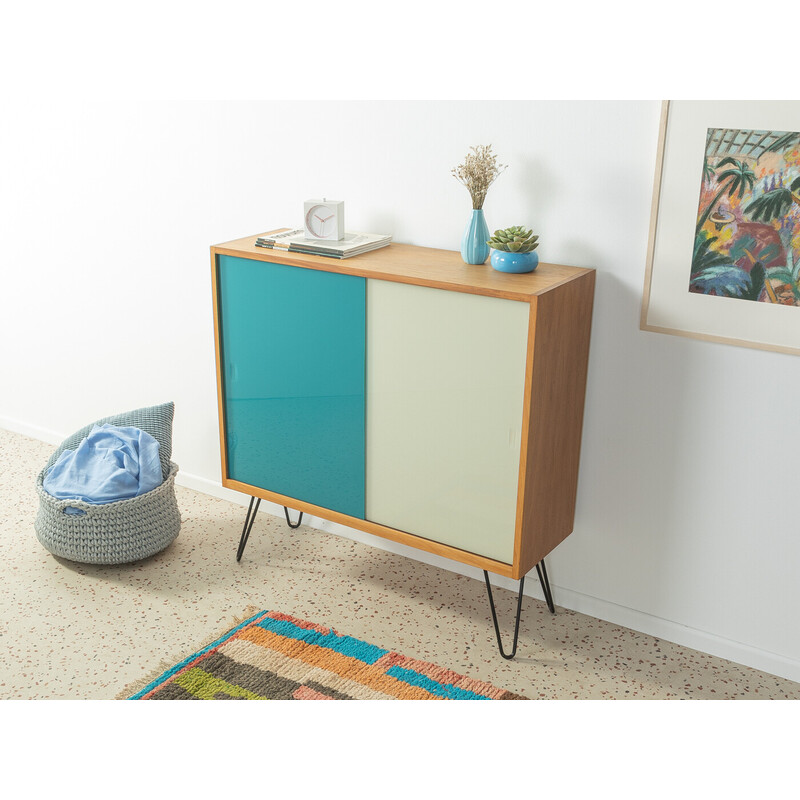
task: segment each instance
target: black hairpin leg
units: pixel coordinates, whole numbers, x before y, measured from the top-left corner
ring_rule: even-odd
[[[544,559],[536,565],[537,572],[549,611],[553,614],[555,614],[555,610],[553,598],[546,570]]]
[[[520,581],[513,642],[513,648],[510,654],[506,654],[503,649],[491,586],[489,581],[488,572],[484,570],[485,581],[489,597],[491,611],[499,650],[502,657],[508,660],[513,659],[517,650],[518,637],[520,621],[524,582],[524,575]]]
[[[261,498],[251,497],[241,536],[236,558],[237,562],[240,561],[247,543],[261,500]],[[290,521],[287,507],[284,508],[287,523],[291,529],[295,529],[299,527],[303,518],[303,513],[301,512],[296,525]]]
[[[284,510],[287,523],[291,529],[295,529],[299,527],[302,521],[303,517],[303,512],[300,512],[300,515],[296,524],[292,524],[289,517],[288,508],[284,506]]]
[[[509,661],[515,656],[517,649],[525,575],[520,579],[512,650],[510,654],[506,654],[503,649],[492,591],[487,571],[484,569],[484,574],[497,641],[501,656]],[[554,614],[555,608],[544,561],[544,560],[535,565],[549,611]]]
[[[237,562],[241,560],[251,530],[262,498],[251,497],[251,498],[243,528],[236,558]]]

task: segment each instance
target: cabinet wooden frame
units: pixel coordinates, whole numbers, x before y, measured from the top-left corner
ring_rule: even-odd
[[[520,579],[573,531],[595,279],[595,270],[541,263],[534,273],[515,275],[496,272],[488,265],[465,265],[457,252],[396,244],[351,259],[341,260],[255,247],[258,234],[211,247],[212,288],[222,482],[222,486],[327,520],[509,578]],[[468,293],[529,303],[529,319],[513,562],[509,564],[367,520],[354,517],[235,480],[229,476],[226,451],[225,392],[220,343],[218,279],[218,259],[221,255]]]

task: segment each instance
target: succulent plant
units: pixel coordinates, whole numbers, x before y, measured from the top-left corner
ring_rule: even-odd
[[[486,242],[493,249],[517,253],[526,253],[534,251],[538,245],[538,235],[534,235],[531,230],[521,226],[513,226],[508,228],[494,231],[493,237]]]

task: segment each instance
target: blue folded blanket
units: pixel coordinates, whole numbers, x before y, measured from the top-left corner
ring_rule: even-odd
[[[88,436],[82,440],[75,450],[64,450],[43,479],[43,489],[58,499],[71,499],[93,504],[104,504],[139,496],[159,486],[163,480],[162,469],[159,457],[159,444],[151,435],[135,427],[121,427],[106,424],[94,426]],[[86,512],[67,506],[65,513],[81,514]]]

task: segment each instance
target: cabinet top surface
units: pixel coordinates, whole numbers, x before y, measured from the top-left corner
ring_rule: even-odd
[[[427,286],[517,300],[528,300],[594,270],[583,268],[541,263],[534,272],[525,274],[512,274],[497,272],[487,263],[483,265],[468,265],[464,263],[459,252],[394,243],[374,251],[344,259],[307,255],[255,246],[256,239],[268,233],[262,233],[212,246],[212,255],[230,255],[273,263],[278,263],[344,274]]]

